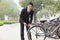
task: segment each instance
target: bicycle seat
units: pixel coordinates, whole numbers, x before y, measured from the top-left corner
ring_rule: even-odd
[[[47,22],[47,20],[40,20],[41,23],[43,23]]]

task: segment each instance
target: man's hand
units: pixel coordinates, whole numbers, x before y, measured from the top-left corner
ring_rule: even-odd
[[[32,24],[28,24],[28,27],[32,26],[30,25]]]
[[[27,25],[24,21],[24,26],[28,26]]]

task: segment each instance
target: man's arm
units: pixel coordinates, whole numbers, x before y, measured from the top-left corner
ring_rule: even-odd
[[[23,17],[24,13],[24,8],[21,12],[19,20],[20,23],[24,23]]]

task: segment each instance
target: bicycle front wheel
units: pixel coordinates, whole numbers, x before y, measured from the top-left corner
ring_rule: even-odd
[[[28,31],[28,40],[31,40],[29,35],[31,32],[31,36],[32,40],[45,40],[45,36],[46,38],[45,34],[45,30],[40,26],[35,26],[31,27]]]

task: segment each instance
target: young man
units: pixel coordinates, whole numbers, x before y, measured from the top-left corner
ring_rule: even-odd
[[[33,12],[32,8],[33,10],[33,4],[31,3],[30,2],[27,6],[27,8],[24,8],[21,12],[20,16],[20,20],[19,20],[21,25],[20,29],[21,27],[21,33],[20,31],[21,35],[21,40],[24,40],[24,26],[26,26],[27,32],[29,28],[31,23],[32,23],[33,17],[34,10]],[[31,33],[30,36],[31,38]]]

